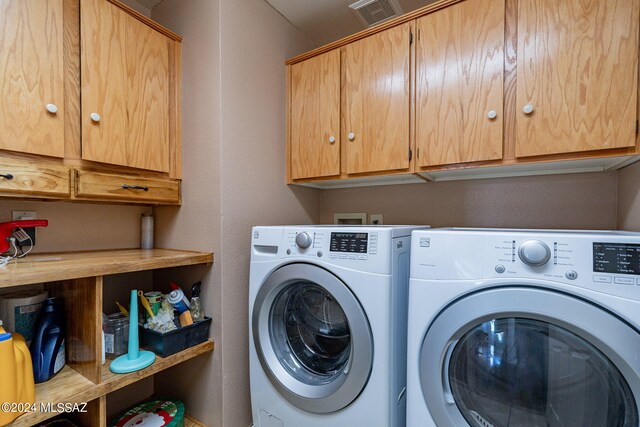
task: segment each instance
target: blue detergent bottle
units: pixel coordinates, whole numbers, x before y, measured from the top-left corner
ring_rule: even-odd
[[[65,355],[65,329],[64,320],[58,303],[54,297],[46,299],[36,321],[36,325],[33,338],[30,345],[30,350],[33,366],[35,383],[41,383],[49,380],[63,368],[66,362]]]

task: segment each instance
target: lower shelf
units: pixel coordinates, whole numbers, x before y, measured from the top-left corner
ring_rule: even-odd
[[[205,342],[165,358],[157,357],[152,365],[142,370],[127,374],[115,374],[109,371],[110,360],[102,368],[102,381],[98,384],[93,383],[71,368],[67,366],[51,380],[36,386],[36,411],[25,414],[16,419],[10,426],[14,427],[21,426],[31,426],[60,414],[56,412],[44,412],[40,409],[48,403],[77,403],[88,402],[183,362],[205,353],[213,351],[215,345],[211,339]]]

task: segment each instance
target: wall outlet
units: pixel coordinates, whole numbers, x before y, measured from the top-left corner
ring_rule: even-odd
[[[37,218],[37,211],[12,211],[12,221],[23,220],[31,220]],[[36,227],[31,227],[23,229],[29,236],[32,240],[26,240],[22,242],[16,242],[16,245],[20,247],[28,247],[35,246],[36,242]]]
[[[373,225],[383,225],[383,214],[370,214],[370,223]]]
[[[12,211],[12,221],[15,221],[23,219],[36,219],[37,217],[37,212],[35,211]]]

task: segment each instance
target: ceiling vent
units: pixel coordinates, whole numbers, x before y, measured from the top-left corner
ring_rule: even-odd
[[[383,22],[401,15],[403,12],[397,0],[361,0],[354,3],[349,6],[354,12],[360,21],[367,27],[371,27]]]

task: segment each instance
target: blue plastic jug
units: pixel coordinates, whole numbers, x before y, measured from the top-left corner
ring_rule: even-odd
[[[48,298],[45,301],[36,321],[36,325],[34,335],[30,345],[30,350],[33,366],[35,383],[41,383],[49,380],[63,368],[65,364],[65,330],[63,317],[59,306],[54,298]]]

